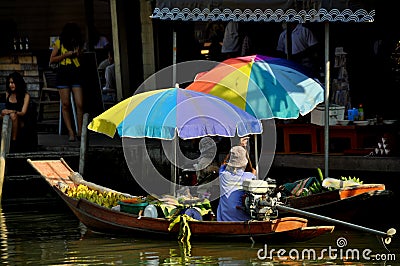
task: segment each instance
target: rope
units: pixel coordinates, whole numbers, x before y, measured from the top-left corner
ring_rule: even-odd
[[[171,231],[174,226],[178,223],[180,223],[180,228],[178,238],[179,241],[183,243],[190,244],[190,241],[191,233],[188,221],[196,221],[196,220],[185,214],[182,214],[177,217],[171,222],[169,226],[168,231]]]
[[[249,220],[246,222],[248,226],[248,231],[250,240],[252,241],[252,245],[256,244],[255,243],[255,241],[251,233],[250,224],[252,221],[253,220]]]

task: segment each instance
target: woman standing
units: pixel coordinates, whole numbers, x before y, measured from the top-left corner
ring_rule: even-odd
[[[80,137],[82,129],[83,113],[83,104],[82,81],[81,66],[79,58],[81,54],[83,45],[82,37],[80,27],[75,23],[67,23],[63,28],[58,40],[54,43],[52,52],[50,58],[50,63],[59,63],[59,67],[57,71],[57,87],[59,90],[60,98],[62,105],[62,113],[65,125],[68,131],[69,141],[76,141],[76,136],[72,127],[71,118],[71,105],[70,94],[72,89],[76,108],[78,127],[78,132],[76,132],[78,138]]]
[[[6,96],[5,109],[2,110],[1,115],[3,118],[5,115],[9,115],[12,122],[12,136],[11,149],[15,148],[17,138],[19,134],[19,130],[24,127],[24,117],[28,110],[30,100],[30,96],[27,91],[27,87],[23,77],[18,72],[14,72],[7,76],[6,83]]]

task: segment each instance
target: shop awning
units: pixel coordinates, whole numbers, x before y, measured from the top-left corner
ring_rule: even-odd
[[[323,22],[327,21],[332,22],[370,22],[374,20],[375,10],[370,1],[362,1],[324,0],[311,0],[305,1],[287,0],[198,0],[157,0],[151,17],[163,20],[200,21],[221,21],[264,22]]]

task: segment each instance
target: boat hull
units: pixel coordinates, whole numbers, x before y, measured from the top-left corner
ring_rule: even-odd
[[[55,191],[58,196],[62,199],[80,221],[89,229],[95,232],[108,234],[138,237],[172,239],[178,239],[180,231],[180,223],[176,224],[169,230],[172,221],[164,218],[151,218],[123,212],[104,207],[84,199],[79,199],[73,198],[64,193],[60,188],[60,182],[64,185],[70,186],[74,185],[68,175],[71,170],[65,162],[58,161],[30,161],[31,164],[51,186]],[[333,231],[334,226],[307,227],[308,220],[304,218],[288,216],[276,219],[272,219],[267,221],[239,221],[235,222],[203,221],[192,220],[188,222],[191,234],[191,239],[196,239],[210,241],[242,240],[247,241],[278,241],[291,242],[307,240]]]
[[[288,198],[286,202],[289,207],[324,216],[342,221],[364,225],[375,225],[383,221],[382,214],[386,213],[385,209],[391,205],[393,194],[391,190],[386,190],[384,185],[380,184],[371,184],[358,187],[353,187],[330,191],[325,192],[303,197],[294,197]],[[324,224],[322,221],[303,216],[309,220],[309,225]],[[280,215],[285,216],[289,216],[293,214],[286,212],[280,212]],[[371,213],[372,210],[379,210],[380,215]]]
[[[103,233],[127,235],[153,237],[159,237],[162,235],[169,238],[177,238],[179,231],[179,224],[175,225],[170,232],[168,229],[172,221],[162,218],[151,218],[122,212],[109,209],[83,199],[74,199],[69,197],[54,186],[55,190],[82,223],[92,231]],[[275,234],[281,233],[293,232],[292,241],[295,238],[302,239],[299,235],[294,232],[307,226],[307,219],[296,217],[286,217],[269,221],[224,222],[214,221],[189,221],[190,232],[193,238],[211,240],[228,239],[232,238],[249,240],[250,238],[267,240]],[[312,234],[307,235],[303,235],[304,239],[308,239]],[[330,231],[332,228],[326,231]]]

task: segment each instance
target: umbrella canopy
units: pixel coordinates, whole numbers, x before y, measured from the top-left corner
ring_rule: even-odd
[[[324,22],[374,22],[375,9],[382,1],[373,0],[347,1],[336,0],[328,1],[318,0],[309,2],[305,1],[303,2],[288,0],[267,0],[263,1],[255,0],[222,0],[218,1],[208,0],[157,0],[151,17],[155,19],[166,20],[197,21],[226,21],[249,22],[297,22],[301,23],[308,22],[321,22],[325,23],[325,82],[326,86],[325,99],[325,121],[328,121],[329,115],[329,94],[330,86],[329,82],[330,78],[329,64],[329,24]],[[325,176],[329,176],[328,170],[329,166],[328,156],[329,142],[329,124],[325,124]]]
[[[299,114],[304,115],[308,113],[316,107],[316,105],[324,101],[324,89],[318,81],[310,77],[305,68],[300,65],[288,60],[260,55],[247,56],[232,58],[225,60],[209,71],[197,74],[195,81],[185,89],[192,90],[214,95],[224,99],[260,119],[280,118],[281,119],[294,119],[299,117]]]
[[[222,136],[226,137],[243,136],[251,134],[262,134],[262,125],[256,118],[232,104],[215,96],[194,91],[191,91],[179,88],[170,88],[150,91],[137,94],[132,96],[117,104],[93,119],[88,126],[89,129],[112,137],[115,135],[116,129],[121,137],[140,138],[146,137],[170,140],[174,138],[176,133],[181,139],[188,139],[206,136]]]

